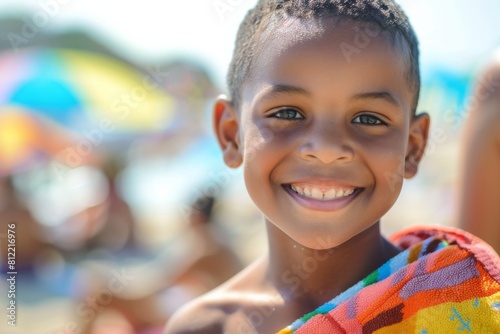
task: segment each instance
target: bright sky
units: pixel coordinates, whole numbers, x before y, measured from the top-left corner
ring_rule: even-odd
[[[222,84],[231,55],[237,27],[247,10],[255,4],[257,0],[200,0],[180,1],[134,0],[125,1],[111,0],[2,0],[0,4],[0,14],[23,8],[31,9],[35,13],[45,10],[50,13],[50,19],[47,25],[49,29],[61,29],[66,27],[83,26],[92,29],[107,43],[119,49],[126,58],[153,62],[174,55],[187,55],[203,61],[212,69],[217,80]],[[473,2],[469,0],[398,0],[407,12],[420,40],[423,66],[434,64],[459,68],[467,68],[487,59],[488,55],[496,46],[500,46],[500,0],[478,0]],[[27,14],[26,19],[33,20]]]

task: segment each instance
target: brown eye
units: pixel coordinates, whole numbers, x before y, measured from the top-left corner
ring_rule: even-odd
[[[388,124],[384,122],[378,118],[372,115],[365,114],[363,115],[358,116],[351,122],[355,123],[372,126],[379,125],[386,125]]]
[[[282,108],[284,109],[280,109],[276,112],[269,116],[271,117],[286,120],[293,120],[302,119],[304,118],[300,112],[294,109],[290,108]]]

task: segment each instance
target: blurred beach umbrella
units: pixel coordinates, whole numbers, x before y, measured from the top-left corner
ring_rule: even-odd
[[[192,99],[211,99],[216,97],[220,92],[210,75],[209,71],[200,63],[195,62],[182,59],[177,59],[164,64],[161,67],[164,72],[168,74],[163,83],[166,91],[179,98]]]
[[[145,74],[131,66],[107,56],[90,52],[65,49],[27,49],[17,52],[0,54],[0,106],[21,106],[42,114],[65,126],[82,131],[92,129],[110,135],[163,130],[169,126],[173,117],[173,99],[161,91],[155,81],[155,74]]]
[[[62,157],[61,153],[69,147],[77,142],[77,137],[73,135],[63,128],[39,115],[27,111],[19,108],[9,107],[11,108],[0,108],[0,175],[2,176],[29,169],[38,164]]]

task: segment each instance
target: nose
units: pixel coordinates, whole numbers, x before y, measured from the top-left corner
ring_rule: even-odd
[[[352,160],[354,156],[354,151],[352,143],[349,138],[348,129],[341,126],[332,122],[325,121],[320,123],[313,127],[312,127],[304,134],[301,145],[299,147],[299,154],[304,160],[317,161],[327,165],[335,162],[347,162]]]

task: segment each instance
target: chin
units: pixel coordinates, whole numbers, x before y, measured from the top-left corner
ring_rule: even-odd
[[[375,232],[373,229],[378,229],[375,223],[368,226],[360,227],[349,226],[349,229],[333,228],[329,229],[324,227],[318,228],[311,227],[285,231],[286,230],[281,230],[297,243],[305,247],[315,250],[326,250],[335,248],[345,244],[357,237],[362,237],[362,235],[367,235],[366,232],[373,234],[369,231]]]
[[[335,248],[342,245],[351,239],[357,234],[347,234],[335,232],[322,231],[318,232],[314,231],[303,231],[287,235],[296,242],[304,247],[315,250],[326,250],[330,249]]]

